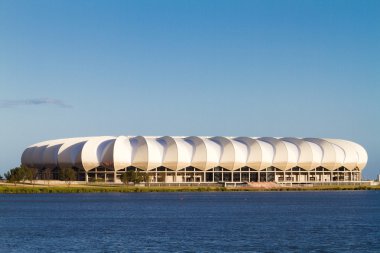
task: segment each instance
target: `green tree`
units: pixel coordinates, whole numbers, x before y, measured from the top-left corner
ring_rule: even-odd
[[[27,169],[27,167],[26,167],[22,165],[19,167],[18,168],[19,177],[22,178],[19,180],[23,182],[21,183],[25,183],[26,179]]]
[[[45,168],[42,174],[42,178],[45,180],[47,180],[49,186],[50,183],[50,181],[52,174],[52,169],[50,168]]]
[[[121,180],[123,184],[127,184],[128,182],[128,178],[127,173],[123,173],[122,175],[121,173]]]
[[[70,168],[61,168],[60,173],[60,179],[64,181],[70,186],[71,182],[75,180],[76,178],[76,173],[74,169]]]
[[[34,180],[38,179],[37,178],[38,173],[38,169],[34,168],[31,168],[25,167],[23,170],[25,180],[26,180],[30,181],[34,186]]]
[[[141,182],[146,181],[146,174],[144,174],[138,171],[129,171],[127,172],[122,174],[121,177],[121,181],[125,184],[129,183],[130,182],[137,184]]]
[[[25,170],[23,166],[19,167],[16,167],[11,169],[4,174],[4,175],[6,179],[9,183],[14,183],[15,185],[21,181],[23,181],[25,177]]]

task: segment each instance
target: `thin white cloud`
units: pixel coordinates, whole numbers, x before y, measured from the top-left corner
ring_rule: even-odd
[[[52,105],[64,108],[67,108],[72,107],[61,100],[49,98],[35,98],[33,99],[11,100],[0,100],[0,108],[10,108],[22,106],[28,106],[47,105]]]

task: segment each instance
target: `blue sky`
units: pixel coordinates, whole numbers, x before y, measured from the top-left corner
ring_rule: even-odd
[[[18,165],[23,149],[36,142],[57,138],[102,135],[199,135],[323,137],[349,139],[359,143],[367,149],[370,159],[363,176],[373,179],[380,171],[380,53],[380,1],[286,1],[282,0],[254,1],[63,1],[8,1],[0,0],[0,173]]]

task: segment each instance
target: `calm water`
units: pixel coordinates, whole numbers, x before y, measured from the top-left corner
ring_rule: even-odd
[[[296,192],[180,193],[76,194],[0,195],[0,252],[161,252],[349,252],[380,252],[380,191],[346,191],[342,192]]]

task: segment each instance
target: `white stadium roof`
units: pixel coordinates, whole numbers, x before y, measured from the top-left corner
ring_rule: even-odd
[[[331,171],[341,167],[351,170],[357,168],[361,170],[365,167],[368,158],[367,153],[363,147],[353,142],[344,140],[334,139],[309,138],[237,137],[223,137],[219,136],[211,137],[198,136],[180,137],[165,136],[161,137],[143,136],[102,136],[100,137],[84,137],[53,140],[41,142],[30,146],[23,152],[21,161],[24,166],[39,168],[72,167],[82,168],[87,171],[100,166],[118,170],[131,166],[146,170],[150,170],[162,166],[174,170],[178,170],[190,166],[203,170],[207,170],[219,166],[230,170],[234,170],[246,166],[259,170],[272,166],[282,170],[286,170],[297,166],[309,171],[321,166]]]

